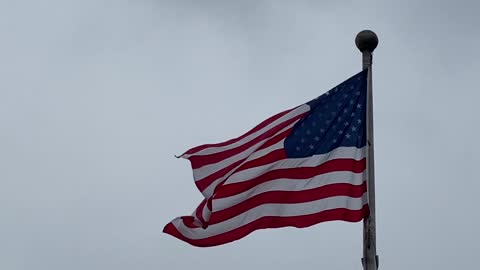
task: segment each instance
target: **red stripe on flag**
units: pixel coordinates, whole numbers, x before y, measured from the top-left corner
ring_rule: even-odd
[[[203,210],[207,202],[207,199],[204,199],[197,208],[195,212],[196,217],[203,223],[201,224],[206,224],[206,222],[203,217]]]
[[[276,135],[264,143],[257,151],[259,151],[263,149],[265,149],[281,141],[287,137],[290,134],[293,127],[292,127]]]
[[[196,229],[194,228],[198,228],[200,227],[195,224],[195,218],[191,216],[185,216],[181,217],[181,219],[184,225],[189,228]]]
[[[336,221],[356,222],[360,221],[369,214],[368,206],[364,205],[362,209],[358,210],[351,210],[343,208],[339,208],[330,210],[326,210],[318,213],[307,215],[288,217],[263,217],[243,226],[237,228],[231,231],[211,237],[200,239],[190,239],[182,235],[172,223],[167,224],[162,232],[169,234],[194,246],[205,247],[220,245],[234,241],[244,237],[256,230],[262,229],[288,227],[305,228],[323,222],[332,221]]]
[[[256,167],[258,167],[262,166],[282,160],[287,158],[287,153],[286,155],[285,149],[281,148],[283,149],[278,149],[271,152],[259,158],[246,162],[237,169],[236,172],[238,172]]]
[[[200,191],[202,192],[216,180],[222,177],[234,169],[242,163],[245,159],[242,159],[208,176],[200,180],[196,181],[195,182],[195,183]]]
[[[260,158],[247,162],[234,170],[237,172],[251,168],[264,165],[281,160],[286,158],[286,154],[284,149],[278,149]],[[213,174],[195,182],[200,191],[202,192],[210,185],[216,180],[222,177],[244,161],[246,159],[243,159]],[[218,186],[224,183],[227,178],[221,182]]]
[[[296,108],[288,110],[279,113],[265,120],[246,133],[238,137],[224,142],[213,144],[206,144],[195,147],[188,150],[183,154],[193,154],[204,149],[211,147],[219,147],[234,143],[263,128],[267,126],[271,123],[292,111]]]
[[[283,122],[262,134],[252,140],[234,148],[220,152],[212,154],[206,155],[200,155],[196,156],[194,155],[188,158],[191,162],[192,169],[197,169],[206,165],[213,164],[230,157],[240,153],[271,136],[272,136],[276,133],[304,116],[304,114],[302,114]]]
[[[247,181],[223,185],[215,194],[215,198],[224,198],[243,192],[260,184],[273,180],[281,178],[294,179],[309,179],[321,174],[338,171],[349,171],[355,173],[359,173],[365,170],[366,166],[366,161],[365,158],[359,161],[352,159],[337,159],[331,160],[314,167],[300,167],[271,170],[253,179]]]
[[[216,180],[224,176],[228,173],[234,169],[236,172],[257,166],[261,166],[281,159],[286,158],[286,154],[283,148],[282,149],[278,149],[271,152],[254,160],[247,162],[240,167],[236,169],[235,168],[247,159],[247,157],[232,164],[202,179],[196,180],[195,183],[200,191],[202,191],[210,185]],[[289,129],[271,138],[263,145],[256,151],[266,148],[279,142],[284,139],[291,129]]]
[[[354,198],[360,198],[366,191],[366,183],[364,182],[360,185],[355,185],[343,183],[332,184],[307,190],[295,191],[270,191],[262,193],[245,200],[238,204],[220,211],[213,212],[208,223],[208,225],[219,223],[234,217],[263,204],[290,204],[308,202],[335,196],[346,196]]]

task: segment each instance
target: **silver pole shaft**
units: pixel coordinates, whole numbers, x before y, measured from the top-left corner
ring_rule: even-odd
[[[363,51],[362,54],[363,69],[368,69],[367,82],[367,189],[368,193],[369,217],[364,219],[363,234],[364,241],[363,246],[364,257],[362,261],[365,270],[378,270],[378,257],[376,253],[376,230],[375,207],[375,180],[374,157],[374,136],[373,113],[373,98],[372,75],[372,52],[368,51]]]
[[[357,47],[362,53],[362,58],[363,70],[368,69],[367,82],[367,120],[366,118],[367,130],[367,189],[369,210],[369,216],[364,218],[363,235],[363,254],[362,263],[365,270],[378,270],[378,257],[376,254],[376,233],[375,210],[375,193],[374,160],[374,138],[373,115],[373,102],[372,79],[372,54],[378,44],[378,37],[373,31],[367,30],[363,30],[356,35],[355,42]]]

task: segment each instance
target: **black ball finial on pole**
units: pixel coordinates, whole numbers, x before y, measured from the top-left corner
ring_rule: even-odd
[[[369,30],[363,30],[356,35],[355,41],[357,48],[362,52],[368,52],[372,53],[374,51],[378,44],[378,38],[376,34],[373,31]]]

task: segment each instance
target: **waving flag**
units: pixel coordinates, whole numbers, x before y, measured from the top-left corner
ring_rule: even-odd
[[[183,216],[175,219],[164,227],[164,232],[195,246],[213,246],[228,243],[239,239],[258,229],[275,228],[291,226],[301,228],[328,221],[338,220],[352,222],[358,222],[368,215],[366,180],[366,83],[367,71],[365,70],[350,78],[314,100],[272,116],[241,136],[221,143],[202,145],[189,150],[179,157],[190,160],[196,185],[205,198],[191,216]]]

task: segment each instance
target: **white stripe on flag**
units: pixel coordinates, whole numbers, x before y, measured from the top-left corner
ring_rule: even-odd
[[[297,121],[294,122],[274,134],[270,137],[268,137],[247,149],[239,153],[228,158],[222,160],[216,163],[206,165],[199,168],[193,170],[195,180],[199,180],[204,178],[216,172],[221,169],[227,167],[236,162],[246,158],[253,153],[267,141],[273,137],[287,130],[292,128]]]
[[[360,173],[356,173],[340,171],[341,172],[334,172],[318,175],[309,179],[291,179],[281,178],[273,180],[257,185],[246,191],[224,198],[214,199],[212,202],[213,211],[219,211],[236,205],[255,196],[265,192],[276,191],[303,191],[333,184],[344,184],[361,185],[365,179],[366,175],[365,172]]]
[[[192,156],[205,155],[213,154],[234,148],[249,142],[250,141],[271,129],[276,126],[297,116],[307,112],[310,110],[310,105],[304,104],[297,108],[277,119],[268,125],[238,141],[228,145],[216,147],[212,147],[206,148],[192,154],[185,154],[181,157],[188,158]]]
[[[331,160],[345,158],[360,160],[364,158],[366,149],[365,147],[360,148],[352,147],[339,147],[326,154],[316,155],[304,158],[289,158],[265,165],[243,170],[231,175],[228,179],[225,184],[237,183],[247,181],[257,177],[265,172],[280,169],[284,169],[304,167],[315,167]]]
[[[240,166],[249,161],[254,160],[273,151],[283,148],[283,139],[282,141],[274,145],[268,147],[252,154],[250,157],[239,165],[223,176],[213,181],[208,187],[204,189],[203,194],[213,194],[213,190],[217,187],[216,186],[227,178],[231,176]],[[263,154],[260,156],[258,155]],[[261,153],[259,154],[256,153]]]
[[[337,196],[304,203],[290,204],[263,204],[225,221],[211,225],[207,229],[199,228],[189,228],[185,226],[180,218],[175,219],[172,223],[178,230],[181,234],[190,239],[201,239],[213,236],[231,231],[239,227],[247,224],[265,216],[282,217],[290,217],[313,214],[332,209],[343,208],[351,210],[361,210],[367,202],[367,194],[365,193],[361,198],[354,198],[346,196]]]

